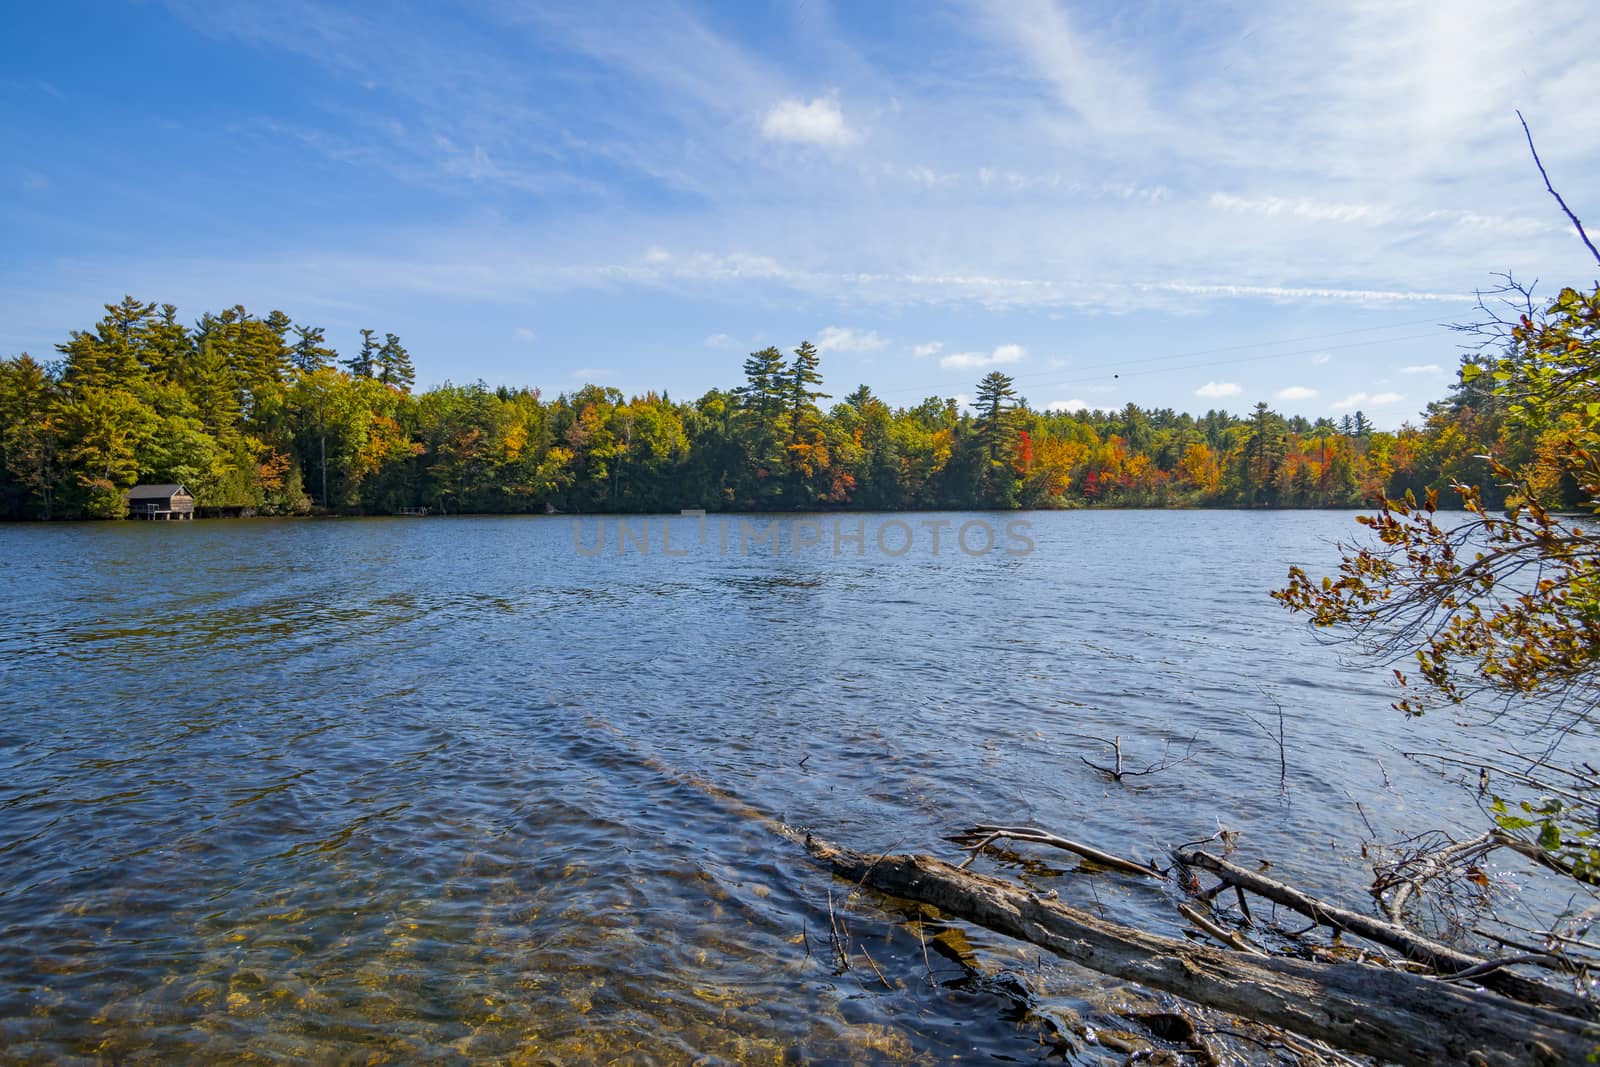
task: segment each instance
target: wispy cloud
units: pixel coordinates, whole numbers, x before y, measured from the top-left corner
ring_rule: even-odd
[[[129,279],[202,310],[246,299],[375,321],[380,308],[411,340],[422,322],[455,320],[491,353],[528,320],[580,360],[634,372],[619,353],[650,351],[664,328],[695,343],[713,331],[793,337],[826,322],[958,371],[1003,365],[974,342],[915,343],[915,337],[1009,337],[1043,356],[1068,335],[1157,353],[1466,314],[1487,269],[1566,280],[1592,269],[1531,170],[1511,107],[1524,107],[1557,185],[1600,170],[1600,110],[1569,106],[1600,82],[1592,34],[1548,34],[1548,25],[1589,25],[1584,0],[1517,0],[1433,8],[1315,0],[1287,9],[1244,5],[1139,18],[1064,0],[950,4],[906,34],[885,34],[881,20],[833,17],[826,4],[781,5],[756,16],[740,5],[644,4],[620,20],[614,7],[489,0],[444,13],[426,4],[388,10],[313,0],[168,0],[149,14],[188,23],[154,39],[180,43],[194,29],[261,55],[266,90],[236,104],[227,132],[237,167],[160,178],[122,171],[66,208],[56,190],[87,182],[72,153],[113,122],[85,107],[70,138],[19,111],[31,167],[54,184],[28,197],[22,284],[0,285],[0,336],[17,349],[47,350],[76,319],[27,304],[96,306]],[[1378,378],[1425,354],[1310,339],[1336,353],[1217,368],[1247,395],[1269,396],[1281,381],[1316,381],[1323,397],[1364,391],[1369,406],[1386,394]],[[258,193],[261,203],[296,203],[306,230],[282,227],[280,214],[230,215],[245,253],[223,257],[172,233],[171,217],[219,215]],[[1181,376],[1146,375],[1130,400],[1193,403]],[[697,388],[721,379],[726,363],[709,343],[680,373]],[[928,366],[883,359],[882,388],[918,389]],[[92,259],[54,259],[96,231],[120,236]],[[85,25],[84,55],[116,48]],[[167,118],[197,125],[212,115],[179,107]],[[309,252],[306,232],[338,234]],[[1090,380],[1061,388],[1095,396]],[[154,122],[130,135],[164,137]]]
[[[732,347],[734,343],[734,339],[728,334],[719,332],[711,335],[704,339],[704,343],[705,347],[716,350],[726,349]]]
[[[1364,406],[1370,406],[1374,407],[1392,405],[1400,402],[1405,399],[1402,395],[1394,392],[1387,392],[1370,393],[1363,391],[1358,391],[1343,398],[1330,406],[1331,411],[1348,410]]]
[[[1209,381],[1195,390],[1195,395],[1204,398],[1224,398],[1238,395],[1242,392],[1242,388],[1239,384],[1230,382]]]
[[[537,333],[529,327],[517,327],[513,332],[514,339],[525,344],[531,344],[537,340]]]
[[[1404,366],[1399,369],[1400,373],[1408,375],[1429,375],[1442,373],[1443,369],[1439,364],[1431,364],[1413,365]]]
[[[942,357],[939,362],[943,369],[981,369],[1019,362],[1025,358],[1026,352],[1023,346],[1012,344],[999,345],[989,353],[971,352],[953,353]]]
[[[1381,221],[1385,213],[1371,205],[1357,204],[1322,203],[1301,199],[1287,199],[1276,197],[1253,199],[1215,192],[1210,199],[1210,205],[1227,210],[1259,214],[1270,218],[1285,214],[1316,221],[1330,221],[1347,222],[1363,220]]]
[[[886,347],[890,343],[871,330],[859,330],[846,327],[828,326],[820,332],[814,344],[820,352],[862,353],[880,350]]]
[[[1281,388],[1274,393],[1274,398],[1280,401],[1296,401],[1314,398],[1320,394],[1317,389],[1297,385]]]

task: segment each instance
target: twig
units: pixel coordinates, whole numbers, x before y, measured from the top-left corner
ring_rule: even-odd
[[[1266,955],[1262,950],[1247,941],[1238,933],[1227,930],[1205,916],[1192,906],[1179,902],[1176,907],[1182,915],[1201,930],[1219,942],[1249,954]]]
[[[1278,748],[1280,767],[1280,795],[1287,795],[1287,773],[1285,743],[1285,723],[1283,705],[1263,686],[1257,687],[1276,708],[1278,722],[1276,736],[1252,714],[1245,712],[1247,718],[1270,739],[1275,740]]]
[[[1170,760],[1171,739],[1166,741],[1161,759],[1149,764],[1141,770],[1125,770],[1122,750],[1119,735],[1110,741],[1100,738],[1092,738],[1114,748],[1115,760],[1115,767],[1107,767],[1093,762],[1084,757],[1079,757],[1084,764],[1107,775],[1115,781],[1120,782],[1125,778],[1147,775],[1186,763],[1192,758],[1192,747],[1198,735],[1196,734],[1188,740],[1183,758]]]
[[[872,970],[882,983],[886,989],[893,990],[893,987],[883,974],[864,946],[862,946],[860,950]]]
[[[1599,265],[1600,263],[1600,252],[1590,240],[1581,222],[1554,188],[1536,150],[1528,125],[1519,109],[1516,113],[1523,128],[1532,156],[1549,192],[1575,227],[1581,239]]]

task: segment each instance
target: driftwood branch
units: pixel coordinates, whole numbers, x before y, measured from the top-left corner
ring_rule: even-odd
[[[1599,265],[1600,263],[1600,252],[1590,240],[1580,221],[1553,186],[1536,150],[1527,122],[1518,109],[1516,113],[1523,127],[1532,156],[1549,192],[1575,227],[1579,236]]]
[[[1145,877],[1164,878],[1165,872],[1152,866],[1147,866],[1059,836],[1044,830],[1032,827],[1001,826],[979,824],[951,837],[951,841],[969,847],[975,852],[1002,838],[1018,841],[1040,844],[1074,853],[1089,860],[1099,866]]]
[[[1598,1015],[1596,1002],[1502,969],[1506,961],[1488,961],[1459,951],[1422,936],[1405,927],[1323,902],[1297,889],[1200,850],[1179,851],[1176,858],[1185,865],[1200,868],[1218,875],[1225,883],[1241,888],[1338,930],[1348,932],[1390,948],[1444,976],[1470,974],[1474,981],[1514,999],[1583,1018],[1594,1018]]]
[[[1147,775],[1186,763],[1192,758],[1192,748],[1197,735],[1187,742],[1184,754],[1181,758],[1175,760],[1171,759],[1171,741],[1167,740],[1161,759],[1151,763],[1138,771],[1125,768],[1120,735],[1109,741],[1103,738],[1092,738],[1113,749],[1114,757],[1114,766],[1109,767],[1094,762],[1082,756],[1079,757],[1081,762],[1120,783],[1126,778]]]
[[[1251,956],[1146,933],[1034,895],[1012,884],[961,870],[930,856],[866,855],[806,837],[807,849],[838,875],[881,892],[935,907],[945,914],[1039,946],[1090,969],[1363,1054],[1402,1064],[1468,1063],[1486,1067],[1580,1063],[1600,1042],[1600,1026],[1566,1015],[1400,971],[1353,963],[1326,964],[1285,958]]]

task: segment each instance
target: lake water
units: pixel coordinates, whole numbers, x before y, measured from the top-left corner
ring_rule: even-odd
[[[1327,569],[1351,514],[1091,511],[1010,516],[888,516],[846,517],[836,554],[832,516],[813,531],[783,519],[779,544],[720,542],[719,517],[638,520],[620,555],[615,520],[582,519],[456,518],[7,526],[0,536],[0,1058],[22,1060],[821,1062],[1044,1057],[1040,1022],[1017,1013],[1004,972],[1036,984],[1057,1018],[1111,1026],[1123,987],[984,934],[910,925],[891,901],[849,892],[744,806],[854,848],[961,854],[942,838],[976,821],[1031,822],[1143,860],[1226,827],[1243,831],[1242,853],[1309,887],[1361,905],[1369,873],[1355,854],[1366,833],[1357,801],[1380,833],[1446,824],[1465,804],[1457,790],[1401,757],[1449,722],[1402,722],[1380,671],[1349,669],[1266,596],[1292,562]],[[1111,916],[1173,934],[1181,928],[1167,889],[1079,873],[1062,854],[1024,876]],[[1097,738],[1119,737],[1134,768],[1192,747],[1189,762],[1116,785],[1079,760],[1110,760]],[[849,970],[829,946],[830,904],[848,929]],[[1285,710],[1287,778],[1280,788],[1277,744],[1275,699]],[[939,554],[922,522],[948,520]],[[958,960],[964,941],[979,949],[976,970]],[[1022,518],[1031,551],[1004,524]]]

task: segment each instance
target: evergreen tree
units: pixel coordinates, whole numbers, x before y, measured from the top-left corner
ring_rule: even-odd
[[[294,328],[296,339],[290,349],[289,358],[290,364],[299,375],[306,375],[329,366],[337,356],[336,352],[324,345],[324,332],[322,328],[302,325]]]
[[[1000,371],[992,371],[979,382],[975,404],[980,416],[979,437],[991,462],[999,460],[1017,434],[1011,415],[1018,401],[1013,379]]]
[[[36,501],[43,518],[52,518],[55,491],[59,477],[59,445],[54,407],[55,384],[48,370],[25,352],[14,360],[0,360],[0,489],[8,479],[12,482],[20,499],[0,499],[0,515],[26,514],[29,501]]]
[[[68,342],[57,347],[66,357],[65,381],[71,388],[134,389],[144,376],[144,367],[140,357],[145,325],[155,306],[127,296],[118,304],[104,304],[106,314],[91,332],[73,331]]]
[[[407,351],[401,344],[397,334],[387,333],[383,344],[376,354],[377,380],[409,393],[414,383],[415,375],[412,363]]]
[[[757,482],[780,467],[782,456],[782,437],[781,420],[786,389],[784,360],[780,351],[774,346],[750,354],[744,364],[746,383],[734,391],[740,401],[740,424],[750,471],[755,474]]]
[[[143,353],[143,362],[150,379],[161,384],[176,382],[184,375],[187,364],[193,353],[193,345],[187,329],[178,320],[178,310],[174,304],[161,304],[160,315],[149,322],[144,331],[146,340]]]
[[[867,384],[861,384],[845,398],[844,402],[858,415],[865,415],[876,400]]]
[[[791,442],[799,440],[803,423],[807,418],[816,414],[815,401],[830,396],[812,387],[821,385],[823,380],[819,371],[820,353],[810,342],[805,341],[794,352],[794,358],[788,369],[788,393]]]
[[[743,365],[746,383],[734,390],[745,407],[754,411],[758,419],[764,422],[776,416],[784,394],[783,380],[784,374],[784,362],[781,352],[773,345],[749,355]]]
[[[344,361],[345,368],[352,377],[361,378],[371,378],[375,375],[377,355],[380,347],[375,339],[375,330],[363,328],[360,332],[362,337],[362,344],[360,352]]]
[[[1266,402],[1259,402],[1252,412],[1242,460],[1241,474],[1247,504],[1271,504],[1276,502],[1275,480],[1279,466],[1285,455],[1285,434],[1282,420],[1270,410]]]

